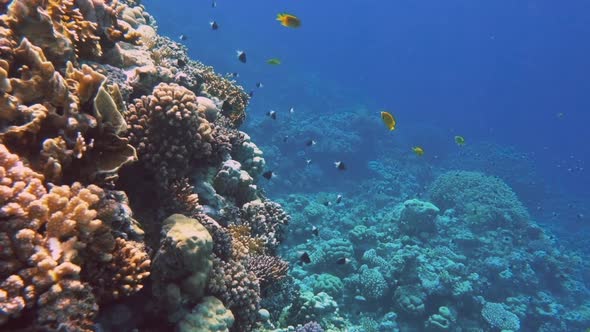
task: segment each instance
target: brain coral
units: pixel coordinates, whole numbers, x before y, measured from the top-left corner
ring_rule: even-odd
[[[461,214],[466,214],[473,223],[482,223],[501,222],[510,225],[526,222],[529,218],[528,212],[508,185],[500,179],[477,172],[459,171],[450,171],[439,176],[431,186],[429,193],[432,202],[443,210],[454,208]]]

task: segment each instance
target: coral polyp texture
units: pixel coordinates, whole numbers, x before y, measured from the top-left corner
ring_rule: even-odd
[[[261,149],[237,127],[243,122],[249,97],[240,86],[197,61],[188,58],[186,47],[157,34],[156,22],[138,1],[94,0],[17,0],[0,5],[0,330],[91,331],[123,328],[192,331],[250,331],[258,325],[262,288],[285,278],[289,265],[275,254],[289,218],[279,205],[268,200],[255,184],[265,164]],[[244,163],[237,179],[227,165]],[[122,310],[116,319],[109,319],[116,310]]]
[[[101,201],[105,199],[105,191],[96,185],[84,186],[76,182],[71,185],[52,186],[48,189],[43,176],[26,166],[18,155],[10,153],[5,145],[0,145],[1,217],[0,232],[2,240],[2,277],[6,279],[2,284],[2,305],[3,309],[2,322],[21,316],[33,315],[35,324],[40,327],[49,329],[63,324],[84,330],[90,330],[92,320],[96,314],[98,306],[94,295],[104,292],[102,281],[109,282],[115,298],[120,292],[131,294],[139,290],[142,280],[147,276],[150,262],[142,247],[127,252],[121,247],[129,244],[123,239],[115,239],[108,224],[97,218]],[[94,274],[96,269],[110,267],[115,271],[106,275],[109,280],[84,277]],[[126,253],[140,256],[136,259],[120,259],[116,257]],[[78,294],[87,294],[84,304],[75,300],[85,298]],[[83,320],[77,320],[75,315],[82,315]],[[48,310],[47,306],[58,306]]]
[[[167,179],[178,179],[183,177],[196,162],[203,162],[212,154],[212,144],[215,134],[214,127],[206,120],[205,111],[199,109],[196,95],[188,89],[173,83],[169,84],[162,83],[154,88],[152,95],[142,97],[129,106],[126,116],[129,132],[130,142],[136,147],[144,165],[157,175],[165,185]]]

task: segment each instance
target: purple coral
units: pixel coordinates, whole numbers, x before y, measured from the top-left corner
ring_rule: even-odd
[[[307,323],[303,326],[296,329],[296,332],[324,332],[324,331],[320,325],[316,322],[312,321]]]

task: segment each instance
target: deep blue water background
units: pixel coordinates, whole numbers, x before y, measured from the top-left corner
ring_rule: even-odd
[[[472,1],[468,0],[424,1],[351,0],[347,1],[242,1],[218,0],[216,8],[211,8],[211,1],[143,0],[149,11],[157,18],[160,33],[176,40],[181,33],[190,37],[185,42],[191,56],[223,73],[239,72],[238,82],[255,93],[248,111],[249,121],[263,118],[269,109],[285,112],[294,105],[299,115],[307,112],[333,114],[356,105],[363,105],[377,116],[381,107],[389,110],[397,116],[399,136],[412,130],[410,138],[425,147],[429,155],[445,156],[455,148],[452,138],[457,132],[466,137],[468,143],[489,142],[514,148],[514,152],[532,161],[548,195],[545,200],[527,205],[543,204],[544,215],[537,216],[540,220],[557,210],[564,217],[547,220],[564,233],[590,230],[590,129],[590,2],[578,0],[564,2],[544,1]],[[284,11],[298,15],[303,21],[301,29],[286,29],[275,20],[276,14]],[[357,128],[360,133],[373,133],[378,130],[389,136],[380,123],[378,127]],[[248,64],[237,62],[236,49],[247,51]],[[279,66],[269,66],[264,61],[276,56],[284,62]],[[211,31],[209,20],[216,20],[220,27],[218,31]],[[258,80],[265,85],[263,89],[254,89]],[[258,144],[264,144],[265,137],[254,137]],[[381,146],[374,150],[388,152],[388,146]],[[576,219],[578,212],[585,217]],[[246,122],[245,131],[252,122]]]

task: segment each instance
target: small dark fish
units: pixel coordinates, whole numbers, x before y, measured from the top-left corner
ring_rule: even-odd
[[[216,8],[217,6],[217,2],[213,0],[211,4],[212,9],[213,8]]]
[[[312,234],[315,236],[319,236],[319,230],[316,226],[312,226]]]
[[[308,264],[312,262],[311,261],[310,257],[308,253],[304,251],[300,251],[299,253],[298,251],[299,259],[300,263],[304,264]]]
[[[248,94],[250,98],[252,98],[254,94],[254,92],[252,89]]]
[[[268,114],[265,114],[271,118],[271,119],[276,120],[276,111],[272,110],[266,113]]]
[[[329,201],[325,201],[323,204],[326,206],[330,206],[333,204]]]
[[[579,220],[580,218],[580,220],[584,218],[584,215],[582,213],[578,213],[576,216]]]
[[[295,110],[294,107],[292,107],[289,109],[289,113],[291,114],[294,114]]]
[[[310,159],[306,159],[306,165],[309,166],[312,162],[312,160]]]
[[[237,53],[238,60],[243,63],[246,63],[247,61],[246,53],[244,51],[238,50]]]
[[[237,72],[232,72],[234,73],[230,73],[229,76],[232,78],[237,78],[239,77],[239,73]]]
[[[318,143],[314,140],[310,139],[311,140],[306,141],[305,145],[308,146],[312,146]]]
[[[186,66],[186,62],[185,61],[181,59],[177,59],[177,64],[179,68],[182,68]]]
[[[227,114],[232,112],[233,108],[230,103],[226,100],[224,101],[223,101],[221,109],[222,109],[222,113]]]
[[[267,171],[263,173],[262,176],[268,180],[272,180],[271,179],[275,174],[271,171]]]
[[[346,168],[345,164],[341,161],[336,161],[335,163],[334,161],[334,165],[338,170],[342,171],[346,170]]]
[[[287,142],[289,137],[288,136],[284,136],[283,138],[283,142],[287,143],[285,142]]]
[[[339,265],[345,265],[349,263],[350,263],[350,259],[345,257],[341,257],[343,258],[340,258],[335,262]]]
[[[262,88],[264,86],[261,82],[257,82],[256,85],[257,88]]]
[[[211,29],[214,30],[218,30],[219,26],[217,22],[215,21],[211,21],[210,24]]]
[[[337,204],[341,203],[342,199],[342,195],[339,194],[338,196],[337,194],[336,203]]]
[[[188,38],[189,37],[184,34],[180,34],[179,39],[182,41],[186,41]]]

